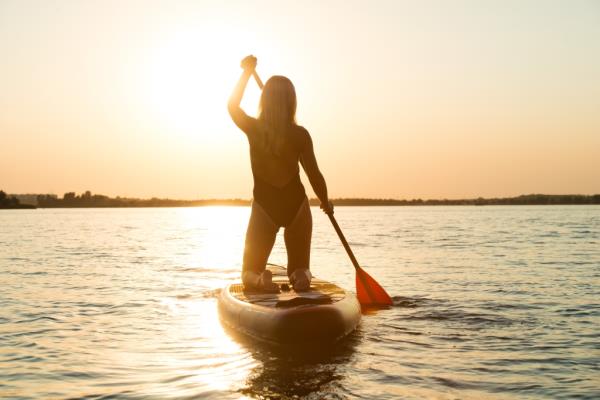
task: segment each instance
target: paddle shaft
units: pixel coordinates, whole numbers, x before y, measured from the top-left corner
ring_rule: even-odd
[[[343,233],[336,220],[332,213],[327,213],[328,216],[343,245],[347,253],[350,258],[355,269],[359,270],[361,268],[360,267],[350,247],[343,234]]]
[[[374,304],[376,297],[374,293],[374,288],[370,286],[373,284],[377,287],[380,287],[378,283],[373,280],[370,285],[369,280],[372,279],[359,265],[335,218],[332,213],[327,213],[327,214],[343,245],[348,255],[351,260],[356,272],[357,284],[357,293],[360,293],[360,288],[358,285],[358,280],[360,280],[362,287],[370,300],[367,304]],[[382,288],[380,289],[384,291],[385,296],[389,297]],[[387,302],[384,304],[391,304],[391,300]]]
[[[262,90],[263,86],[264,86],[262,81],[258,75],[256,71],[257,70],[253,70],[253,75],[260,89]]]

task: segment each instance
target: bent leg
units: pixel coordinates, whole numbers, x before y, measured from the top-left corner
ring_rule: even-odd
[[[291,224],[285,228],[284,236],[288,257],[287,273],[290,278],[295,271],[299,272],[303,270],[309,273],[310,261],[310,251],[312,231],[312,217],[309,204],[306,198],[299,209],[297,214]],[[310,285],[310,277],[308,274],[308,282]]]
[[[252,201],[251,213],[246,234],[243,260],[243,276],[252,276],[252,274],[244,274],[246,272],[252,272],[259,275],[265,270],[267,261],[273,246],[276,238],[276,234],[279,229],[264,210],[257,202]]]

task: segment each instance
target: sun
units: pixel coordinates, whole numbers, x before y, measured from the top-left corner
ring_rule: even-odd
[[[206,26],[201,28],[174,32],[167,35],[153,47],[146,68],[146,75],[144,81],[144,101],[147,105],[148,111],[164,132],[182,138],[205,141],[217,140],[223,130],[232,128],[226,109],[226,102],[240,72],[239,63],[242,57],[253,51],[249,35],[228,28],[215,26]],[[258,100],[258,91],[251,82],[244,102],[249,113],[254,113]]]

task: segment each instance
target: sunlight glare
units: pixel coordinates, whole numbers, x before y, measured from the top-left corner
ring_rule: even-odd
[[[214,274],[207,271],[197,278],[203,280],[204,284],[215,288],[220,288],[238,278],[240,273],[246,224],[239,221],[247,221],[249,214],[249,207],[219,206],[206,206],[181,209],[179,213],[182,227],[189,231],[194,241],[193,251],[190,251],[188,265],[196,265],[211,270],[218,270],[219,274]]]
[[[176,343],[183,341],[196,344],[186,349],[186,360],[176,357],[163,359],[171,370],[177,371],[177,375],[187,376],[188,383],[200,386],[207,386],[215,390],[224,390],[245,381],[257,363],[251,355],[237,342],[226,333],[219,319],[217,308],[214,301],[198,300],[178,300],[166,297],[161,303],[169,309],[173,317],[172,329],[167,333],[171,336],[168,341]],[[199,368],[203,369],[203,373],[197,373]],[[189,364],[188,360],[194,360],[193,364]]]
[[[252,51],[251,39],[246,32],[239,32],[227,26],[206,26],[198,29],[179,31],[167,37],[153,49],[148,66],[145,88],[146,101],[162,130],[170,135],[176,135],[180,138],[211,144],[215,141],[222,140],[223,136],[214,134],[232,128],[226,109],[227,99],[240,73],[239,63],[241,58]],[[248,90],[252,98],[246,100],[244,104],[251,103],[247,111],[254,115],[258,101],[258,89]]]

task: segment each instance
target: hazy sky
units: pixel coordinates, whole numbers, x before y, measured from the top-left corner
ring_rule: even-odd
[[[239,60],[250,52],[258,57],[258,71],[264,80],[274,74],[284,74],[294,81],[298,96],[298,121],[312,133],[317,156],[333,197],[451,198],[481,196],[508,196],[526,193],[600,193],[600,1],[175,1],[0,1],[0,188],[11,193],[57,193],[88,190],[109,195],[182,198],[251,197],[252,184],[246,139],[226,115],[226,100],[240,73]],[[254,115],[259,91],[252,81],[244,109]]]

